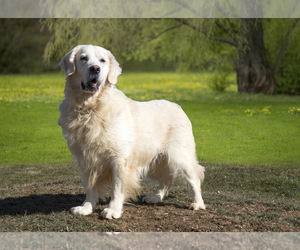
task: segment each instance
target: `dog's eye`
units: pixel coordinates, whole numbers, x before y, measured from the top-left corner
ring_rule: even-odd
[[[103,59],[101,59],[100,62],[104,63],[107,62]]]
[[[82,61],[87,61],[88,60],[87,56],[83,56],[79,59]]]

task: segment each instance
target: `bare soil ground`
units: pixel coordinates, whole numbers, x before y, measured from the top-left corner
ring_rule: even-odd
[[[298,195],[287,197],[279,192],[263,192],[261,188],[251,189],[252,185],[245,183],[239,189],[233,185],[237,180],[227,183],[222,183],[207,181],[203,186],[203,198],[207,206],[207,210],[195,211],[188,210],[188,206],[192,200],[190,187],[184,184],[174,184],[170,190],[168,197],[161,203],[153,205],[142,203],[141,198],[136,202],[125,203],[123,216],[119,219],[111,220],[101,219],[100,212],[107,206],[107,202],[101,202],[97,207],[94,213],[88,216],[75,216],[69,213],[70,208],[81,204],[85,198],[83,187],[76,176],[76,181],[72,180],[64,181],[42,181],[27,183],[4,185],[2,180],[0,191],[0,231],[18,232],[22,231],[39,232],[84,232],[88,231],[115,232],[265,232],[269,231],[276,232],[300,232],[300,210]],[[224,167],[215,167],[207,172],[207,179],[212,178],[216,181],[218,174],[224,174]],[[147,181],[143,185],[143,195],[148,195],[156,189],[156,183]],[[236,169],[226,169],[227,179],[236,174]],[[250,172],[248,167],[244,169],[241,173],[245,175],[253,174],[254,168]],[[293,176],[290,170],[285,176]],[[214,170],[214,174],[209,172]]]

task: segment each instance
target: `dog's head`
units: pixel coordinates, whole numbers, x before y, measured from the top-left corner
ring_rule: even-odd
[[[67,77],[76,76],[74,77],[78,80],[74,83],[80,85],[81,90],[85,92],[93,93],[97,91],[101,85],[103,85],[106,81],[113,85],[117,84],[117,78],[121,73],[121,69],[119,66],[119,64],[114,57],[111,52],[101,47],[90,45],[79,45],[65,55],[59,65],[64,71]]]

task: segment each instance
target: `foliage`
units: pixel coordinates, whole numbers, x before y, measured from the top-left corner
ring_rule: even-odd
[[[300,46],[299,41],[300,25],[298,21],[298,23],[289,37],[288,45],[283,56],[278,73],[276,78],[277,84],[277,92],[281,94],[293,94],[300,95],[300,76],[298,70],[300,63]],[[285,32],[278,32],[281,31],[287,31],[292,23],[293,23],[294,19],[265,19],[264,22],[265,42],[267,49],[268,54],[268,58],[271,64],[274,65],[276,60],[277,56],[279,50],[285,35]]]
[[[290,107],[288,112],[291,114],[300,114],[300,108],[292,107]]]
[[[146,28],[151,20],[144,19],[140,20],[130,19],[45,19],[42,23],[49,28],[50,31],[55,33],[53,40],[47,44],[44,54],[44,60],[48,63],[51,56],[54,56],[58,59],[60,59],[75,46],[79,44],[93,44],[101,46],[111,51],[117,57],[119,62],[122,63],[125,59],[129,59],[132,52],[140,43],[144,42],[144,37],[152,36],[152,31]]]
[[[271,113],[271,106],[267,106],[265,107],[261,110],[252,109],[252,110],[248,109],[244,112],[248,115],[246,116],[253,116],[253,115],[258,113],[262,113],[266,115],[272,114]]]
[[[47,26],[51,32],[55,32],[55,36],[53,40],[47,44],[44,55],[44,59],[47,63],[52,56],[60,59],[77,44],[95,44],[111,50],[121,64],[126,60],[133,59],[142,61],[148,59],[155,60],[161,57],[168,62],[174,64],[178,70],[190,70],[209,69],[211,62],[211,57],[219,58],[233,65],[232,58],[236,57],[236,51],[230,47],[225,47],[221,44],[216,42],[209,42],[203,34],[188,27],[173,19],[70,19],[47,19],[43,21],[43,25]],[[212,28],[213,20],[205,19],[191,19],[191,24],[198,29],[205,28],[209,32],[213,32]],[[237,22],[233,21],[233,26],[238,26]]]
[[[209,84],[209,87],[216,91],[223,92],[224,92],[226,88],[227,88],[235,82],[230,79],[231,72],[231,68],[230,65],[222,60],[214,60],[211,67],[213,71]]]
[[[50,70],[54,67],[52,63],[50,67],[43,65],[42,60],[44,49],[51,35],[46,29],[41,32],[41,26],[38,19],[0,19],[0,73],[37,73]]]
[[[96,44],[107,48],[112,51],[121,63],[129,59],[140,60],[150,59],[153,61],[161,58],[175,65],[179,71],[194,70],[207,70],[211,68],[214,72],[218,64],[228,65],[228,70],[234,70],[235,66],[239,51],[239,45],[242,41],[240,36],[241,24],[240,19],[172,19],[58,19],[48,19],[44,21],[44,25],[49,27],[50,31],[55,33],[55,38],[47,46],[44,55],[45,62],[52,56],[61,57],[78,44]],[[277,80],[279,93],[299,94],[299,88],[297,70],[299,58],[299,53],[294,53],[300,49],[297,39],[300,29],[300,25],[296,26],[289,38],[289,42],[280,65],[280,69]],[[268,59],[272,68],[275,63],[286,33],[294,19],[264,19],[263,23],[265,35],[265,42],[268,53]],[[213,88],[222,89],[226,88],[218,86],[219,79],[227,76],[217,73],[213,82]]]
[[[300,95],[300,79],[299,81],[300,76],[298,71],[299,69],[296,64],[287,64],[283,65],[276,79],[277,80],[278,92],[280,94],[285,94]],[[299,57],[295,54],[290,54],[286,55],[285,60],[296,62],[300,63]]]
[[[226,88],[232,84],[232,81],[231,83],[229,79],[228,81],[228,76],[230,73],[231,72],[222,71],[224,72],[220,72],[217,70],[216,69],[212,75],[209,86],[214,90],[222,92],[224,92]]]
[[[57,61],[52,62],[49,68],[50,61],[54,58],[58,61],[77,44],[96,44],[107,48],[111,50],[123,67],[135,70],[139,68],[138,61],[152,60],[154,66],[162,64],[162,70],[175,67],[180,71],[193,71],[210,70],[216,74],[212,80],[212,87],[220,90],[226,88],[219,85],[221,79],[226,76],[225,71],[231,71],[235,69],[238,52],[236,48],[227,43],[214,40],[210,37],[220,38],[224,41],[237,39],[242,25],[239,19],[188,19],[188,25],[176,18],[167,19],[46,19],[42,20],[43,29],[38,19],[1,19],[0,33],[2,38],[0,44],[0,73],[35,73],[57,68]],[[284,53],[276,79],[278,93],[289,94],[300,94],[298,67],[300,62],[298,36],[300,29],[299,22],[290,34],[287,48]],[[287,31],[295,19],[263,19],[264,37],[268,57],[271,67],[273,67]],[[44,61],[47,65],[41,64],[41,56],[44,50]],[[218,68],[220,64],[227,67],[224,72]],[[130,67],[129,62],[135,62],[136,68]],[[147,71],[151,71],[152,66],[148,65]],[[226,85],[226,80],[222,84]]]

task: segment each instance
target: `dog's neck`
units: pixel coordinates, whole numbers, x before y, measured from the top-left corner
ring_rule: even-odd
[[[98,110],[104,107],[105,107],[106,102],[107,104],[110,98],[110,94],[111,84],[107,81],[106,80],[95,93],[91,93],[82,91],[79,87],[75,88],[70,86],[77,86],[79,85],[70,84],[70,82],[66,82],[65,95],[65,99],[73,106],[74,110],[81,112],[89,111],[94,110]]]

